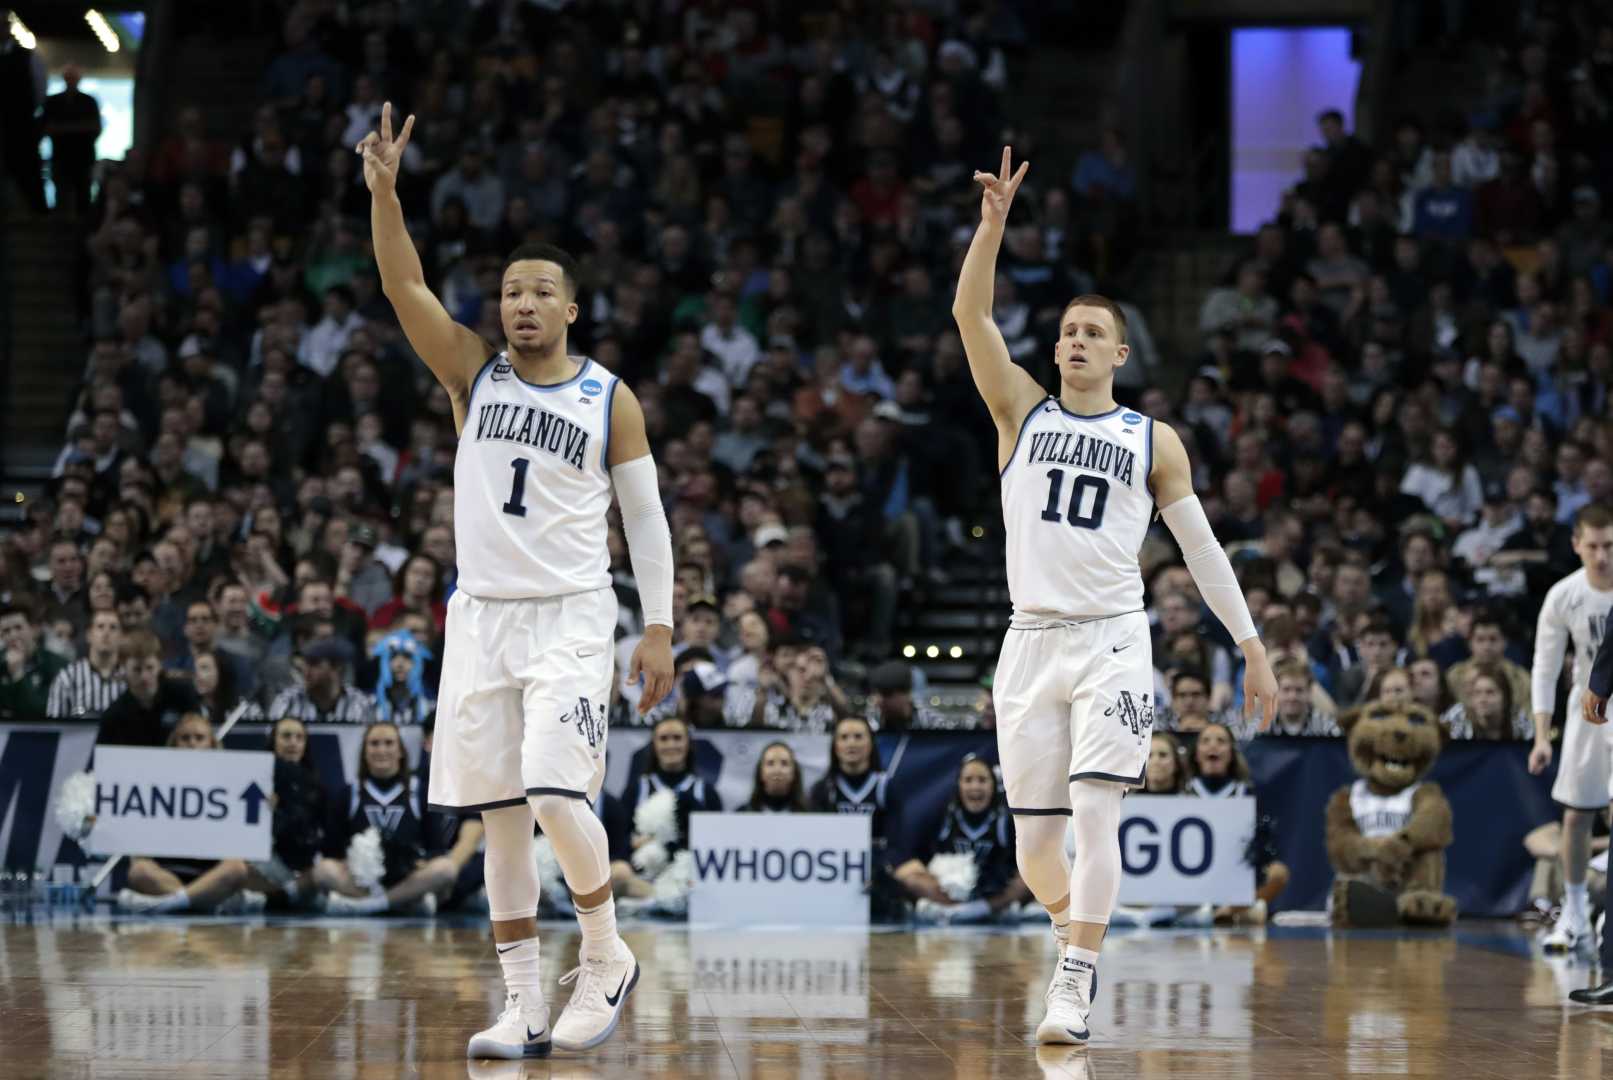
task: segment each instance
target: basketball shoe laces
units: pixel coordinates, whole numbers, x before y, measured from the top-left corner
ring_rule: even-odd
[[[507,992],[505,1007],[494,1026],[496,1028],[501,1026],[512,1020],[524,1028],[524,1021],[521,1017],[522,1003],[519,993]]]
[[[580,1004],[593,1012],[598,1009],[598,1004],[591,995],[597,990],[601,1000],[604,992],[599,989],[604,973],[611,961],[607,956],[581,958],[578,966],[573,968],[559,980],[559,985],[566,986],[573,982],[577,983],[569,1004],[574,1007]]]
[[[1082,969],[1067,961],[1061,961],[1058,971],[1047,992],[1046,999],[1049,1004],[1056,1002],[1072,1005],[1078,1007],[1083,1004],[1083,994],[1086,984]]]

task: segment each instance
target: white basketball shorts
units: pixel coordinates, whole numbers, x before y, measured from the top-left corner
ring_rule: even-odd
[[[1583,689],[1576,687],[1569,695],[1556,779],[1551,790],[1553,800],[1567,807],[1583,810],[1604,810],[1613,796],[1610,786],[1613,781],[1613,734],[1607,725],[1592,725],[1585,722],[1581,715]]]
[[[432,752],[429,796],[431,809],[454,813],[469,813],[525,804],[528,795],[554,794],[594,801],[603,785],[617,608],[614,591],[604,589],[544,599],[481,599],[458,590],[448,603],[443,663]]]
[[[993,682],[999,756],[1010,811],[1017,814],[1070,814],[1069,784],[1080,778],[1132,784],[1140,784],[1153,730],[1154,682],[1149,623],[1144,611],[1104,618],[1051,623],[1035,628],[1008,629]]]

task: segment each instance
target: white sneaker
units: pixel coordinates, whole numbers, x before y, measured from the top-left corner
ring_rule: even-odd
[[[1088,1018],[1097,983],[1095,967],[1071,956],[1065,956],[1061,960],[1045,996],[1046,1014],[1036,1033],[1038,1043],[1086,1044],[1090,1036]]]
[[[335,916],[378,915],[387,912],[387,905],[384,894],[378,890],[370,895],[359,897],[350,897],[337,892],[327,893],[323,914]]]
[[[244,889],[227,898],[213,909],[215,914],[257,914],[264,911],[266,904],[266,897],[264,893]]]
[[[541,998],[530,1004],[523,1002],[519,993],[511,992],[507,994],[505,1008],[493,1026],[471,1037],[468,1044],[467,1057],[472,1059],[483,1058],[510,1060],[548,1057],[551,1049],[551,1040],[548,1021],[549,1011],[546,1004]]]
[[[149,914],[155,912],[159,905],[163,903],[164,897],[147,895],[126,887],[119,891],[116,900],[117,909],[124,912],[138,914]]]
[[[1563,916],[1540,941],[1542,949],[1548,953],[1574,953],[1586,948],[1592,940],[1590,927],[1582,923],[1576,923]]]
[[[580,964],[560,979],[561,986],[576,982],[572,997],[555,1024],[553,1042],[562,1050],[579,1051],[590,1049],[605,1041],[616,1027],[628,996],[639,979],[639,967],[631,950],[619,938],[613,953],[597,957],[582,956]]]

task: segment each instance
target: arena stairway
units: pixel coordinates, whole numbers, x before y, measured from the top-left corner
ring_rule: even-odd
[[[972,538],[963,552],[946,564],[946,583],[928,586],[920,601],[901,605],[897,614],[895,653],[922,669],[931,690],[925,703],[948,712],[974,707],[982,677],[992,674],[1010,612],[1002,538],[999,525],[983,530],[984,535]]]
[[[39,218],[17,215],[4,222],[5,242],[1,245],[0,302],[5,305],[4,323],[10,338],[9,360],[3,404],[0,408],[4,453],[4,500],[9,511],[17,504],[15,495],[38,496],[63,439],[71,395],[82,375],[87,354],[77,307],[75,278],[79,247],[75,224],[51,215]]]

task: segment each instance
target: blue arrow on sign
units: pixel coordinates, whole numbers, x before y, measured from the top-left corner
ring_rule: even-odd
[[[246,802],[245,822],[249,825],[254,825],[258,823],[260,806],[268,797],[254,781],[238,796]]]

